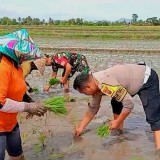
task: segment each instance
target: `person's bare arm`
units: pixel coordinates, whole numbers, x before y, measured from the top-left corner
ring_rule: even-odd
[[[90,122],[93,118],[94,118],[95,114],[89,111],[87,111],[84,116],[81,122],[78,126],[76,126],[75,132],[75,136],[80,136],[80,135],[84,129]]]
[[[89,108],[89,109],[85,114],[82,120],[78,126],[76,126],[75,132],[75,136],[80,136],[80,135],[86,126],[87,126],[97,113],[100,107],[100,104],[102,96],[100,93],[100,95],[96,95],[92,97],[92,101],[90,105],[90,103],[88,104]]]
[[[123,106],[122,112],[121,113],[117,119],[110,122],[112,123],[110,125],[111,129],[113,129],[119,128],[119,127],[122,122],[123,124],[123,122],[128,116],[131,112],[134,106],[133,99],[129,93],[127,93],[122,102]]]
[[[50,78],[56,78],[57,76],[57,72],[52,71],[54,72],[52,72],[52,77]]]
[[[49,81],[44,87],[44,89],[43,87],[44,92],[48,92],[52,85],[50,83],[49,85]],[[56,78],[57,76],[57,72],[54,72],[53,70],[51,77],[52,78]]]
[[[123,121],[125,121],[123,120],[127,118],[127,117],[131,112],[134,106],[134,104],[133,99],[129,93],[127,93],[122,102],[123,106],[122,112],[121,113],[118,119],[118,121],[121,121],[119,122]]]
[[[65,73],[64,77],[62,77],[61,83],[65,84],[71,71],[71,67],[72,68],[70,64],[68,62],[65,66]]]

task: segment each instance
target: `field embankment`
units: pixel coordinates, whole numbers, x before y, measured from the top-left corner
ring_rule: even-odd
[[[74,39],[100,39],[104,40],[111,39],[122,39],[137,40],[146,39],[155,40],[160,39],[160,26],[0,26],[0,35],[3,35],[19,29],[22,28],[27,28],[32,36],[51,37],[57,38]]]

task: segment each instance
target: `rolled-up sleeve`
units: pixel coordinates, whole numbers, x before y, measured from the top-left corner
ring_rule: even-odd
[[[122,113],[123,112],[131,112],[134,107],[134,104],[132,96],[131,96],[128,92],[122,101],[123,107]]]
[[[93,114],[97,114],[97,113],[99,110],[102,97],[102,94],[98,94],[94,96],[92,96],[92,98],[91,103],[88,103],[88,111],[92,112]]]

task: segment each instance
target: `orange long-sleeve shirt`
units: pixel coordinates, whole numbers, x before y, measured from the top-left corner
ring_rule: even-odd
[[[4,56],[3,56],[1,61],[0,64],[0,104],[4,105],[6,97],[7,98],[9,98],[13,100],[21,102],[23,98],[23,96],[26,91],[26,85],[25,81],[23,77],[22,70],[21,68],[16,69],[11,61],[9,60]],[[8,132],[12,130],[17,123],[17,113],[9,113],[1,112],[0,110],[0,132]]]

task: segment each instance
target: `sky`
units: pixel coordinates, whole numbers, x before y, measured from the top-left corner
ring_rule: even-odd
[[[73,18],[82,18],[85,20],[92,20],[90,21],[99,20],[105,20],[114,21],[123,18],[131,19],[132,18],[132,14],[136,14],[140,17],[138,19],[146,20],[148,18],[152,17],[156,17],[160,18],[160,0],[0,0],[0,18],[6,16],[12,18],[25,17],[30,16],[33,18],[38,18],[47,20],[51,18],[55,20],[67,20]]]

